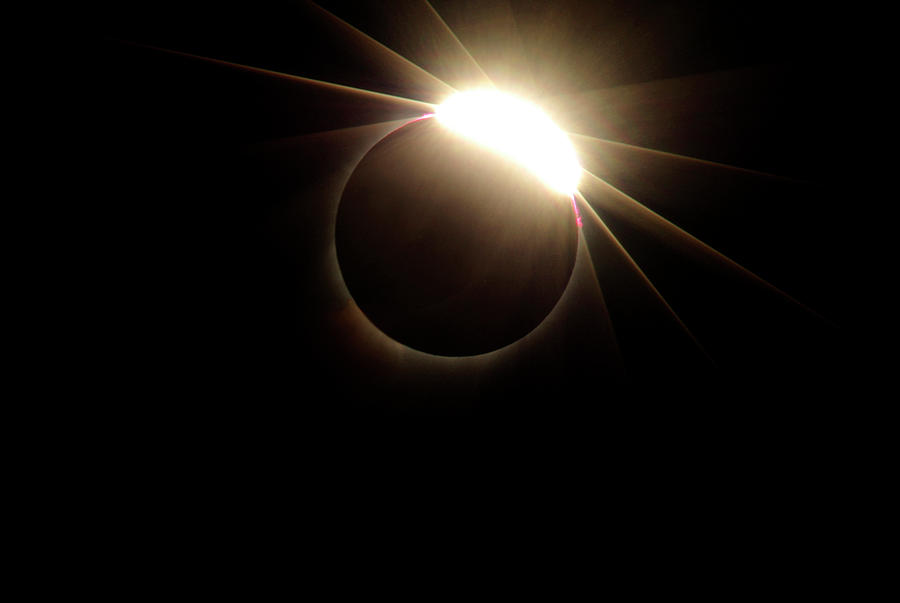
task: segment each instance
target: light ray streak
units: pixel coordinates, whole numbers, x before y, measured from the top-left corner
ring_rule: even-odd
[[[614,234],[581,193],[577,191],[575,194],[594,221],[604,232],[635,272],[685,333],[703,354],[710,363],[715,363],[694,335],[663,296]]]
[[[399,128],[412,121],[416,121],[424,117],[420,117],[411,119],[405,118],[375,122],[340,128],[335,128],[270,139],[257,142],[250,145],[252,148],[283,145],[288,145],[309,138],[320,136],[347,134],[365,129],[396,124]]]
[[[519,24],[509,0],[503,0],[506,10],[508,18],[512,23],[513,28],[515,32],[515,37],[520,55],[523,59],[523,62],[527,71],[528,86],[532,90],[536,89],[536,81],[534,75],[534,70],[531,61],[527,59],[529,55],[525,48],[524,41]]]
[[[123,42],[138,47],[211,63],[237,69],[288,80],[354,94],[359,94],[382,99],[395,101],[414,106],[417,110],[431,112],[435,111],[436,105],[427,102],[335,83],[305,77],[236,63],[214,58],[202,56],[175,50],[130,42]]]
[[[585,169],[584,173],[591,181],[599,184],[612,193],[622,203],[612,203],[604,204],[604,208],[621,216],[636,220],[660,234],[667,235],[701,256],[714,259],[720,264],[738,273],[770,291],[777,294],[831,326],[831,322],[810,308],[722,253],[703,242],[596,175]]]
[[[603,325],[609,335],[618,365],[618,369],[624,373],[624,356],[623,356],[605,298],[593,260],[587,246],[587,241],[583,234],[579,234],[579,245],[583,245],[583,249],[578,252],[583,252],[583,256],[589,267],[593,282],[597,288],[597,294],[599,302],[602,308],[603,320]],[[573,194],[573,203],[575,199],[575,195]]]
[[[591,136],[574,132],[566,132],[570,136],[588,141],[627,149],[664,157],[676,159],[709,166],[719,168],[725,169],[758,176],[794,182],[801,182],[801,181],[785,176],[775,174],[732,165],[680,154],[639,146],[603,138]]]
[[[313,2],[309,1],[308,3],[317,9],[325,16],[330,19],[335,23],[354,32],[368,43],[387,52],[392,56],[402,61],[444,88],[447,95],[456,92],[456,89],[445,82],[428,71],[356,27]]]
[[[605,96],[626,91],[644,90],[651,89],[650,95],[658,95],[662,88],[667,88],[674,85],[681,86],[690,86],[694,89],[704,89],[713,86],[717,88],[732,87],[748,81],[755,81],[762,77],[777,75],[779,68],[775,68],[763,66],[750,66],[725,69],[717,69],[648,80],[642,82],[618,84],[610,86],[594,87],[580,90],[576,92],[569,91],[545,96],[544,100],[548,102],[554,102],[562,100],[574,101],[600,95]]]
[[[455,41],[459,47],[469,58],[474,66],[492,87],[496,88],[494,83],[478,62],[446,22],[443,18],[428,0],[423,0],[432,13],[443,26],[449,34]]]

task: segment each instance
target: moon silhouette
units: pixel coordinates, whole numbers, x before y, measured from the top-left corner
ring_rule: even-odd
[[[549,314],[565,289],[575,263],[578,235],[571,204],[564,194],[551,191],[533,175],[515,162],[447,130],[434,119],[419,119],[389,134],[371,149],[359,163],[344,190],[338,212],[335,235],[340,271],[353,298],[372,323],[393,339],[421,351],[450,357],[486,353],[514,342],[534,329]]]

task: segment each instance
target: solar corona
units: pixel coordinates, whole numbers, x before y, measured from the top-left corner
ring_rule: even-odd
[[[581,169],[566,136],[534,105],[490,89],[456,93],[430,112],[404,122],[373,145],[355,167],[342,192],[335,225],[336,254],[342,278],[357,306],[370,322],[389,337],[413,349],[444,356],[472,356],[500,349],[532,332],[556,306],[571,277],[577,253],[580,220],[573,194]]]
[[[539,389],[557,404],[565,383],[636,384],[669,396],[668,384],[704,383],[723,366],[748,381],[770,369],[775,383],[802,362],[815,375],[844,345],[825,316],[844,311],[833,280],[849,246],[834,244],[842,223],[820,211],[823,198],[843,208],[847,191],[813,181],[835,155],[821,118],[830,116],[817,76],[794,83],[796,64],[771,62],[779,43],[803,50],[798,65],[810,62],[806,46],[795,42],[808,28],[805,8],[786,22],[763,9],[740,19],[707,3],[667,3],[665,12],[644,3],[399,2],[303,2],[223,9],[222,20],[247,36],[168,29],[168,18],[108,42],[122,57],[110,62],[109,106],[114,192],[134,191],[141,211],[158,198],[180,226],[187,207],[198,234],[222,245],[223,292],[207,305],[233,304],[246,323],[247,348],[256,353],[264,340],[290,360],[302,345],[323,353],[304,374],[340,375],[352,394],[375,392],[373,406],[424,391],[424,398],[491,400]],[[206,260],[207,247],[190,240],[185,249]],[[137,116],[135,134],[118,122]],[[195,266],[174,253],[179,271]],[[205,7],[195,15],[197,24],[209,22]],[[233,286],[233,273],[247,278],[247,286]]]

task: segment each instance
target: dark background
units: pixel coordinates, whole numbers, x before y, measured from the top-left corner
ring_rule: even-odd
[[[110,355],[106,378],[126,395],[182,401],[191,416],[267,425],[324,416],[345,419],[440,414],[508,421],[553,419],[558,427],[587,430],[624,423],[635,429],[697,428],[722,433],[810,429],[824,421],[839,421],[867,388],[863,317],[867,296],[856,208],[867,180],[856,142],[862,133],[853,118],[867,107],[860,66],[858,21],[815,3],[623,2],[508,2],[513,21],[496,18],[488,2],[433,2],[435,6],[496,81],[532,91],[565,129],[774,174],[770,177],[615,148],[578,144],[587,168],[779,287],[824,319],[690,255],[616,214],[598,211],[716,362],[711,367],[621,268],[607,267],[601,241],[590,246],[626,371],[595,364],[603,353],[584,317],[572,316],[551,349],[524,353],[471,379],[432,363],[389,369],[362,353],[352,353],[323,326],[320,260],[329,238],[311,226],[323,218],[315,207],[317,177],[353,147],[352,140],[289,137],[420,115],[416,109],[154,50],[152,46],[434,102],[429,90],[416,90],[351,33],[303,2],[133,2],[98,14],[89,68],[88,123],[98,150],[88,158],[99,176],[96,263],[106,294],[97,321]],[[427,69],[445,69],[406,3],[322,2],[332,13],[402,52],[417,53]],[[516,29],[521,48],[514,52],[492,46],[482,29],[495,22]],[[585,226],[587,242],[603,240],[597,228]],[[300,140],[289,147],[268,146],[272,140]]]
[[[805,592],[814,586],[857,593],[885,563],[865,537],[884,533],[872,484],[888,483],[876,459],[887,458],[877,405],[890,403],[891,389],[875,390],[886,336],[879,308],[894,298],[875,294],[886,275],[871,252],[887,203],[873,184],[886,151],[870,143],[886,137],[875,101],[886,77],[862,42],[885,16],[803,2],[509,2],[521,49],[483,33],[511,28],[503,2],[433,2],[492,75],[511,88],[532,89],[559,124],[572,131],[775,174],[775,178],[577,141],[588,168],[827,318],[824,322],[619,213],[603,211],[604,197],[588,198],[716,362],[712,368],[648,293],[596,226],[584,227],[623,363],[612,362],[600,307],[573,299],[545,339],[488,363],[414,357],[404,365],[381,357],[378,344],[331,328],[336,302],[320,260],[331,245],[322,201],[336,167],[372,140],[316,133],[420,114],[418,110],[153,50],[143,44],[431,101],[367,46],[302,2],[121,2],[90,15],[87,55],[60,55],[38,73],[52,88],[44,103],[78,128],[77,136],[40,140],[49,162],[78,176],[63,182],[67,244],[53,249],[53,263],[74,269],[46,305],[65,308],[63,345],[51,344],[63,362],[40,375],[61,385],[72,446],[52,454],[52,467],[71,467],[69,484],[47,503],[92,531],[77,546],[99,542],[94,526],[112,521],[114,545],[145,546],[154,563],[183,556],[192,576],[206,563],[217,567],[215,583],[226,584],[212,551],[243,564],[249,553],[283,568],[304,548],[323,565],[340,558],[340,582],[355,580],[342,563],[364,539],[381,560],[401,524],[416,524],[415,553],[444,539],[418,527],[447,526],[466,554],[482,542],[510,543],[535,559],[560,558],[567,575],[609,558],[643,584],[772,589],[784,580]],[[420,12],[402,3],[323,3],[329,10],[436,71],[454,72],[429,50],[435,29],[418,28]],[[683,558],[690,569],[668,577],[646,571],[651,558],[667,568]],[[59,61],[75,66],[73,80],[61,86],[55,76]],[[33,184],[36,192],[58,177],[53,172]],[[146,526],[147,537],[133,535],[134,524]],[[395,467],[412,469],[392,481]],[[133,556],[119,555],[132,572]]]

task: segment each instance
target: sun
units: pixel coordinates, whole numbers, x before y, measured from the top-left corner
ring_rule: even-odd
[[[435,115],[440,123],[459,134],[506,156],[533,172],[543,183],[556,192],[571,196],[577,190],[582,169],[568,136],[537,106],[520,98],[487,88],[456,93],[436,108]]]

